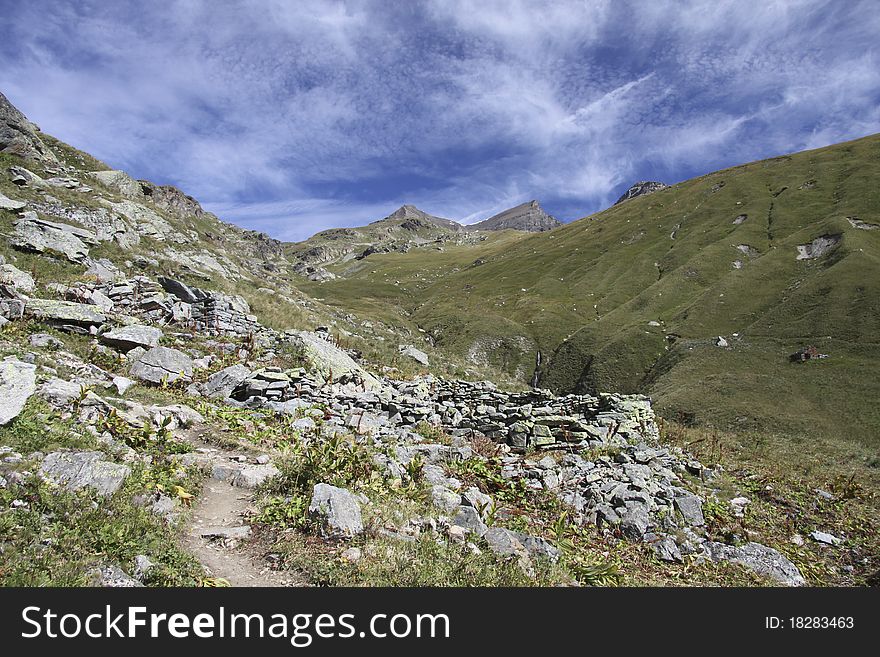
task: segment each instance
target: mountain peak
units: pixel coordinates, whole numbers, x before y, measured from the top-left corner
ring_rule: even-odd
[[[43,161],[49,163],[57,163],[57,158],[47,147],[39,135],[39,128],[25,117],[4,95],[0,92],[0,152],[16,154],[22,158]]]
[[[632,198],[649,194],[659,191],[668,187],[666,184],[658,181],[640,181],[633,184],[615,203],[616,205]]]
[[[531,200],[497,214],[485,220],[467,227],[470,230],[505,230],[509,229],[533,232],[543,232],[561,226],[563,223],[547,213],[540,205],[537,200]]]
[[[404,204],[387,217],[380,221],[388,221],[403,222],[401,225],[405,228],[415,229],[419,227],[423,227],[427,224],[438,226],[454,230],[458,230],[462,227],[457,222],[444,218],[435,216],[427,213],[411,204]]]

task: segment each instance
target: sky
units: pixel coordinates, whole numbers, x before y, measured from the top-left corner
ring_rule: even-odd
[[[406,202],[433,214],[471,223],[533,198],[564,222],[606,208],[637,179],[673,183],[724,167],[880,132],[880,3],[875,0],[548,1],[504,0],[371,1],[203,0],[103,1],[0,0],[0,90],[43,130],[136,177],[178,186],[225,220],[287,240],[301,240],[324,228],[359,225],[382,218]]]

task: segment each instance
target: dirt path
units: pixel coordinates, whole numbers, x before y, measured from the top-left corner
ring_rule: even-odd
[[[211,475],[205,482],[201,493],[191,512],[189,520],[180,540],[184,548],[200,561],[208,576],[226,579],[233,587],[274,587],[301,586],[302,582],[295,573],[273,570],[265,560],[259,544],[251,539],[251,529],[246,519],[247,511],[253,500],[253,491],[248,488],[234,486]],[[206,455],[205,463],[223,463],[232,464],[228,459],[236,457],[232,453],[213,448],[210,455]]]

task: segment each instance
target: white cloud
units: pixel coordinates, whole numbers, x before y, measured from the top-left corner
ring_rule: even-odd
[[[880,16],[871,2],[656,1],[648,3],[500,0],[407,3],[250,0],[240,3],[177,0],[160,8],[140,3],[46,4],[34,0],[7,11],[0,53],[15,60],[0,68],[0,88],[43,128],[138,176],[177,183],[223,217],[282,236],[301,237],[308,231],[380,218],[405,201],[423,205],[427,211],[471,222],[535,197],[590,211],[609,203],[633,178],[664,176],[667,181],[754,158],[837,141],[880,130],[880,77],[876,42]],[[396,190],[387,178],[416,181]]]

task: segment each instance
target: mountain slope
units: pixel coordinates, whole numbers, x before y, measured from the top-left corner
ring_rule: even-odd
[[[643,195],[546,233],[528,235],[498,247],[497,243],[411,260],[404,256],[373,259],[363,283],[378,284],[386,277],[398,280],[392,300],[443,349],[474,361],[491,363],[526,383],[537,373],[540,384],[558,391],[635,390],[650,392],[669,416],[735,429],[774,428],[803,435],[810,432],[875,444],[880,431],[880,415],[860,401],[880,394],[880,229],[880,139],[876,135],[844,144],[739,166],[681,183],[654,195]],[[832,357],[800,366],[788,363],[788,354],[811,343]],[[349,303],[346,289],[323,286],[320,295],[330,303]],[[717,336],[724,336],[728,347],[716,346]]]
[[[509,229],[532,232],[541,232],[554,229],[564,224],[544,211],[537,201],[533,200],[504,211],[478,223],[467,226],[467,230],[480,230],[493,231]]]
[[[320,232],[306,240],[290,245],[286,249],[287,256],[297,265],[297,271],[307,275],[322,272],[324,267],[349,263],[376,253],[398,252],[404,253],[414,248],[427,247],[434,248],[445,243],[474,243],[480,240],[479,236],[465,234],[461,225],[454,221],[428,214],[411,205],[404,205],[385,218],[360,227],[331,229]],[[332,277],[325,273],[312,277],[314,281]]]

